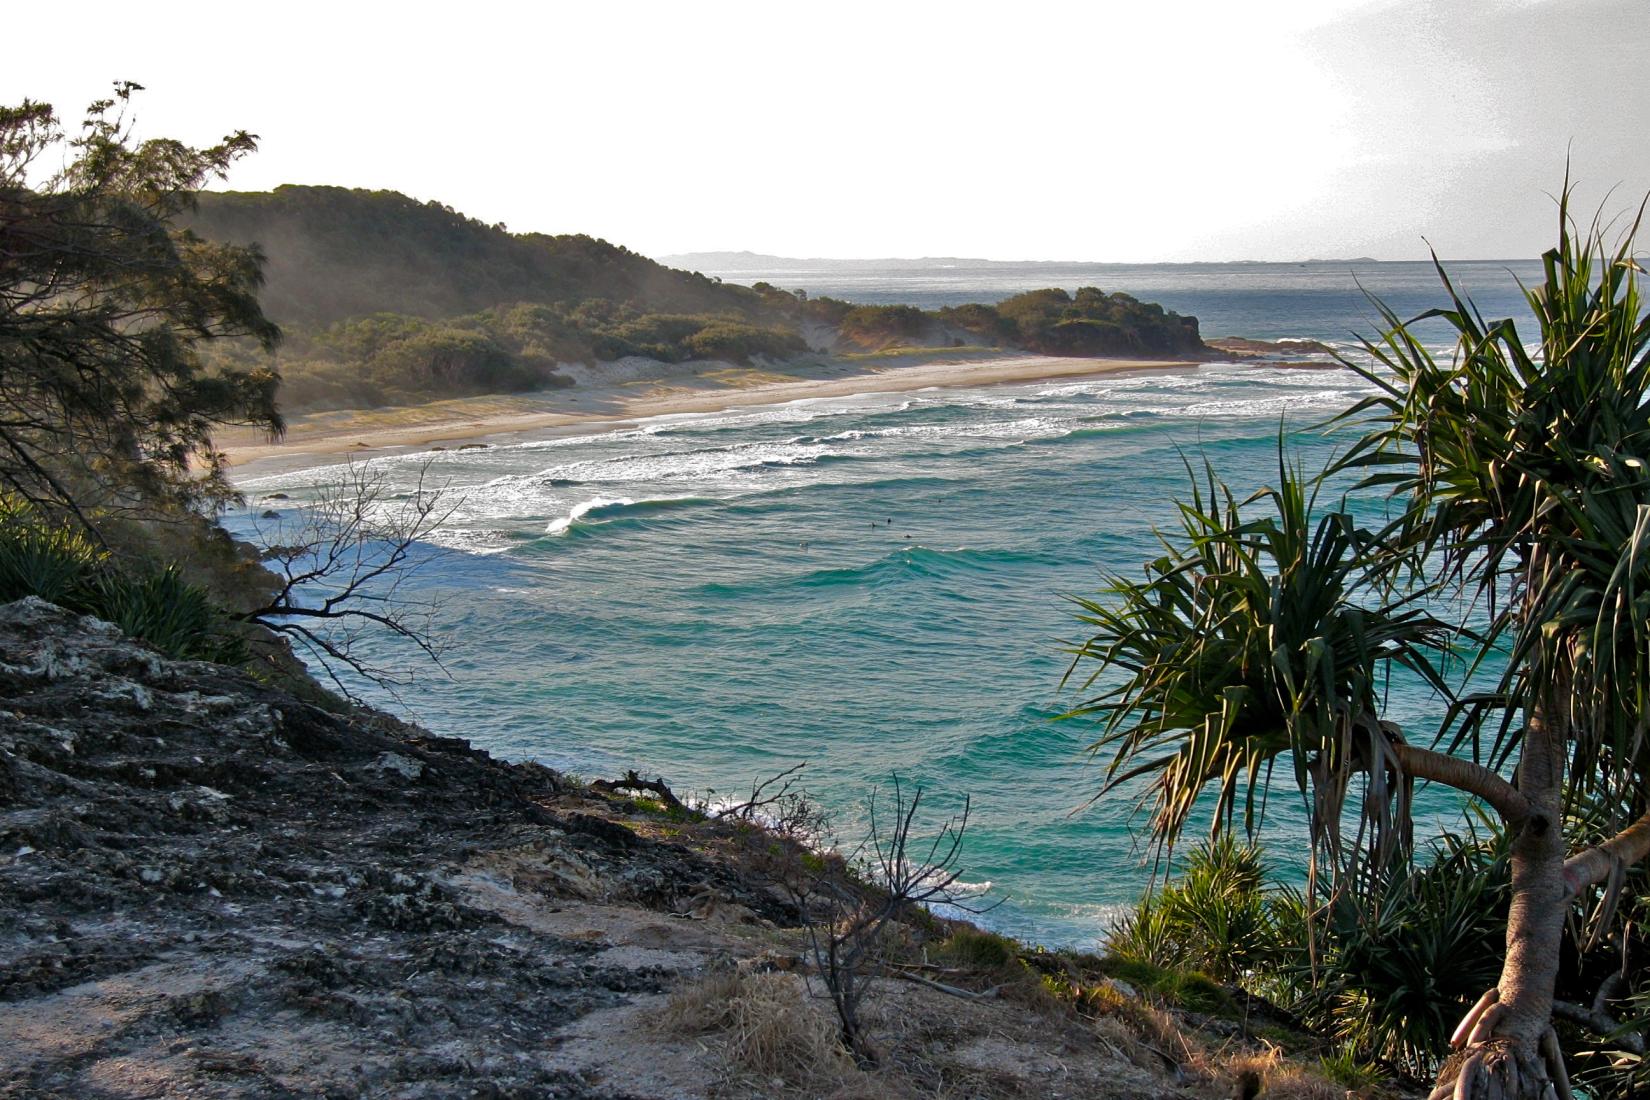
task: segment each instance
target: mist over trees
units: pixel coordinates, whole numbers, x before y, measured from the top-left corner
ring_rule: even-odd
[[[288,185],[269,193],[202,193],[186,224],[211,239],[261,250],[266,259],[262,301],[288,335],[279,358],[283,407],[293,410],[417,403],[440,398],[540,390],[568,384],[557,363],[599,364],[635,356],[672,364],[696,360],[780,364],[825,348],[852,353],[902,347],[1005,346],[1058,355],[1181,355],[1201,352],[1195,320],[1094,288],[1031,292],[1000,303],[926,312],[909,306],[859,305],[758,283],[750,288],[663,266],[628,249],[584,235],[511,234],[504,225],[487,225],[436,202],[420,202],[394,192]],[[244,344],[216,352],[245,370],[269,361]]]

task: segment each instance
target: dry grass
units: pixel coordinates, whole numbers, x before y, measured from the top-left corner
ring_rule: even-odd
[[[663,1029],[685,1034],[715,1034],[720,1036],[722,1052],[732,1075],[771,1081],[778,1078],[791,1088],[804,1088],[816,1095],[826,1095],[853,1083],[858,1068],[841,1047],[834,1022],[809,996],[799,978],[782,973],[751,973],[735,970],[715,973],[675,991],[661,1011],[656,1023]]]
[[[1219,1058],[1206,1068],[1217,1071],[1225,1079],[1237,1081],[1246,1073],[1253,1074],[1262,1084],[1260,1096],[1268,1100],[1343,1100],[1360,1094],[1349,1092],[1346,1088],[1299,1064],[1285,1061],[1277,1047],[1260,1052],[1251,1052]]]

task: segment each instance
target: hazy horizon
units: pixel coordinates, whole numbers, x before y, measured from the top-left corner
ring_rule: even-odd
[[[718,257],[750,257],[757,260],[771,260],[800,263],[843,264],[935,264],[950,263],[1063,267],[1106,267],[1333,264],[1340,263],[1431,263],[1431,257],[1387,259],[1369,256],[1324,256],[1278,259],[1259,257],[1235,257],[1189,260],[1154,261],[1150,260],[1119,261],[1071,258],[1039,259],[951,255],[907,256],[783,256],[746,249],[719,248],[694,250],[651,256],[657,262]],[[1481,264],[1526,261],[1530,256],[1494,256],[1454,260],[1453,262]],[[1451,262],[1451,257],[1439,256],[1440,261]]]
[[[190,1],[143,8],[91,1],[82,20],[97,29],[66,48],[18,50],[0,77],[0,102],[52,101],[72,132],[83,106],[126,78],[147,86],[134,105],[139,133],[207,144],[235,128],[261,134],[261,150],[234,166],[225,188],[260,191],[290,181],[395,190],[522,231],[591,233],[652,256],[741,249],[783,257],[970,257],[1020,262],[1294,262],[1317,257],[1427,258],[1427,243],[1460,260],[1534,256],[1553,239],[1553,194],[1570,164],[1579,212],[1624,212],[1650,189],[1650,98],[1635,93],[1650,59],[1650,7],[1636,0],[1327,0],[1246,7],[1191,0],[1168,17],[1121,4],[1028,3],[1009,16],[994,5],[913,3],[890,9],[849,1],[826,12],[755,3],[566,5],[525,12],[482,0],[461,13],[416,3],[389,10],[298,2],[269,14]],[[16,42],[62,43],[61,19],[39,5],[10,15]]]

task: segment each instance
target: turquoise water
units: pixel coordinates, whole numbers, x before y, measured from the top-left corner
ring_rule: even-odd
[[[476,451],[380,456],[373,464],[404,493],[424,466],[460,500],[418,581],[417,593],[436,601],[436,625],[455,640],[446,677],[427,669],[403,698],[422,723],[505,755],[606,777],[630,767],[662,775],[678,790],[731,792],[804,759],[808,786],[851,838],[862,824],[865,793],[894,774],[926,787],[937,813],[973,798],[964,878],[1009,899],[988,918],[1003,929],[1046,943],[1093,945],[1117,907],[1136,897],[1147,875],[1128,796],[1090,805],[1101,770],[1085,753],[1094,729],[1056,717],[1083,697],[1059,686],[1068,661],[1061,646],[1080,635],[1068,596],[1093,592],[1103,572],[1138,570],[1186,483],[1181,458],[1206,455],[1235,486],[1258,486],[1273,476],[1279,422],[1304,428],[1350,406],[1366,389],[1353,373],[1212,365],[1188,371],[808,401],[715,414],[664,417],[596,436],[523,441]],[[1289,291],[1266,294],[1247,333],[1331,337],[1371,327],[1362,311],[1336,314],[1344,329],[1291,331]],[[243,482],[255,511],[277,490],[299,498],[338,473],[322,467]],[[1436,702],[1402,685],[1393,690],[1392,715],[1412,730],[1436,721]],[[1274,803],[1270,836],[1278,852],[1298,851],[1302,822],[1292,796]],[[1488,313],[1512,311],[1517,287],[1487,271],[1477,291]],[[1311,433],[1301,445],[1323,455],[1336,441]],[[1001,292],[982,274],[979,298]],[[384,661],[413,660],[386,648]]]

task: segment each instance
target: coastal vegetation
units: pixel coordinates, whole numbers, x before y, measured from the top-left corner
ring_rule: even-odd
[[[801,338],[786,328],[724,316],[647,313],[605,301],[583,301],[570,306],[523,303],[437,320],[403,314],[381,313],[340,321],[319,330],[288,326],[280,363],[282,408],[295,412],[333,408],[412,405],[440,398],[537,391],[572,386],[573,380],[556,368],[567,363],[603,363],[636,355],[667,364],[711,359],[749,365],[756,357],[787,358],[807,350]],[[245,346],[223,352],[226,361],[254,362],[257,352]]]
[[[300,638],[313,652],[373,677],[374,669],[353,658],[352,634],[365,622],[430,652],[429,639],[410,627],[394,600],[394,587],[408,572],[407,551],[427,530],[428,507],[404,527],[369,512],[373,497],[355,483],[348,508],[311,510],[308,527],[270,556],[234,540],[215,522],[220,509],[239,498],[212,435],[225,426],[253,427],[275,439],[285,429],[271,354],[282,334],[260,306],[264,260],[255,248],[205,240],[179,223],[203,186],[256,146],[244,131],[202,150],[168,139],[135,140],[127,113],[138,84],[118,83],[112,96],[91,105],[79,129],[69,134],[50,105],[29,101],[0,109],[0,595],[9,600],[31,595],[105,619],[173,656],[246,663],[331,705],[342,705],[310,682],[281,636]],[[279,577],[263,561],[284,566]]]
[[[1309,477],[1280,455],[1277,483],[1242,499],[1206,466],[1180,508],[1182,528],[1140,579],[1119,576],[1083,610],[1093,634],[1077,651],[1073,671],[1092,665],[1097,695],[1076,709],[1102,723],[1095,750],[1109,757],[1106,790],[1140,777],[1148,784],[1153,834],[1168,847],[1203,813],[1214,834],[1260,829],[1269,787],[1291,783],[1308,804],[1313,864],[1286,940],[1306,944],[1317,992],[1320,960],[1342,960],[1327,1019],[1369,1056],[1439,1075],[1433,1098],[1571,1096],[1565,1048],[1587,1064],[1641,1065],[1647,883],[1643,863],[1650,850],[1650,757],[1641,710],[1650,685],[1650,553],[1650,321],[1639,295],[1631,232],[1615,245],[1572,224],[1564,191],[1557,246],[1544,256],[1545,280],[1526,294],[1541,331],[1529,347],[1512,320],[1485,321],[1439,271],[1449,305],[1435,312],[1459,337],[1453,356],[1437,359],[1395,315],[1358,370],[1377,392],[1342,417],[1364,435],[1327,471]],[[1456,846],[1416,879],[1412,791],[1417,780],[1456,788],[1487,815],[1505,855]],[[1445,721],[1415,743],[1382,714],[1383,682],[1392,674],[1419,677],[1450,703]],[[1145,953],[1178,957],[1172,926],[1185,892],[1213,874],[1205,865],[1180,890],[1141,909],[1125,933]],[[1369,527],[1345,498],[1330,499],[1329,480],[1348,473],[1398,505],[1392,521]],[[1258,935],[1238,922],[1192,936],[1235,974],[1269,974],[1234,949]],[[1488,912],[1505,931],[1505,951],[1481,990],[1463,989]],[[1238,912],[1256,922],[1253,866],[1221,872],[1246,899]],[[1359,985],[1408,993],[1396,1009]],[[1605,1071],[1592,1094],[1634,1087]],[[1457,686],[1462,670],[1479,673],[1467,690]]]
[[[976,1010],[999,1006],[1028,1045],[1052,1029],[1137,1082],[1251,1080],[1268,1095],[1320,1095],[1324,1075],[1366,1094],[1384,1077],[1439,1076],[1437,1096],[1565,1096],[1572,1065],[1595,1097],[1643,1090],[1650,809],[1642,704],[1650,688],[1650,352],[1631,249],[1561,225],[1544,284],[1530,292],[1542,339],[1532,355],[1511,322],[1486,323],[1445,282],[1460,355],[1439,362],[1395,316],[1363,373],[1379,394],[1348,416],[1367,433],[1331,470],[1310,477],[1281,456],[1275,485],[1245,498],[1205,466],[1162,557],[1085,606],[1093,635],[1076,656],[1100,693],[1078,711],[1100,719],[1112,786],[1143,777],[1166,846],[1209,810],[1217,836],[1118,927],[1107,956],[1037,950],[923,911],[956,882],[963,820],[943,827],[925,859],[904,856],[917,801],[895,797],[894,828],[864,877],[754,820],[762,789],[725,821],[675,802],[620,798],[644,781],[582,786],[537,765],[501,766],[462,743],[404,727],[319,693],[281,694],[306,682],[288,644],[372,678],[395,674],[356,655],[349,630],[382,628],[436,653],[401,591],[443,513],[441,494],[420,484],[397,519],[376,482],[358,476],[258,549],[233,543],[213,519],[234,494],[211,434],[227,424],[280,433],[283,410],[565,385],[557,364],[618,359],[784,361],[824,326],[839,347],[873,354],[911,344],[1021,347],[1053,354],[1186,354],[1198,349],[1196,323],[1117,293],[1049,290],[934,313],[717,284],[584,237],[521,236],[391,194],[308,189],[206,200],[184,228],[200,187],[253,147],[244,133],[206,150],[129,139],[123,84],[72,139],[44,104],[0,109],[0,601],[37,597],[5,611],[8,644],[30,658],[0,668],[8,711],[0,792],[39,813],[8,833],[4,912],[32,953],[7,969],[51,994],[102,975],[110,960],[203,950],[227,920],[249,946],[246,987],[167,1002],[157,1035],[241,1012],[249,1029],[310,1012],[374,1054],[464,1041],[474,1022],[458,1010],[403,1011],[406,986],[474,1006],[486,986],[486,1035],[530,1090],[566,1082],[514,1058],[592,1003],[532,1004],[532,1037],[513,1048],[525,972],[537,994],[598,974],[602,999],[664,986],[659,970],[589,964],[585,928],[559,902],[622,897],[661,916],[647,934],[724,906],[774,949],[732,976],[676,992],[666,1023],[745,1042],[747,1068],[783,1076],[802,1064],[855,1081],[897,1029],[860,1007],[869,990],[899,983]],[[1281,885],[1236,830],[1258,831],[1272,778],[1295,782],[1311,807],[1314,867],[1305,884]],[[1410,741],[1381,710],[1391,674],[1419,677],[1454,703],[1429,748]],[[1478,800],[1478,831],[1415,842],[1414,781],[1445,783]],[[64,945],[85,913],[114,903],[148,921],[144,943]],[[1377,527],[1330,487],[1348,476],[1399,500],[1398,518]],[[810,952],[838,1017],[821,1028],[804,983],[779,975]],[[498,934],[521,904],[538,920],[512,947]],[[296,837],[327,827],[350,862]],[[904,1084],[936,1089],[949,1079],[922,1066]],[[47,153],[68,149],[61,173],[33,175]],[[313,281],[297,260],[320,237]],[[259,680],[199,662],[247,663]],[[144,649],[77,615],[111,621]],[[1495,682],[1460,688],[1464,666]],[[440,835],[439,869],[419,846]]]
[[[571,385],[563,364],[599,365],[635,356],[669,365],[697,361],[784,364],[830,350],[848,356],[909,348],[979,346],[1023,349],[1054,355],[1163,357],[1201,354],[1196,321],[1116,292],[1051,290],[1019,295],[1004,302],[927,311],[904,305],[861,305],[758,283],[748,288],[669,268],[616,245],[582,235],[511,234],[503,225],[485,225],[436,202],[421,203],[394,192],[288,185],[269,193],[202,193],[184,223],[211,240],[256,250],[264,257],[262,303],[286,335],[277,357],[248,342],[214,344],[214,361],[242,371],[279,369],[281,406],[290,412],[419,403],[442,398],[535,391]]]
[[[1113,356],[1161,356],[1194,355],[1204,350],[1196,319],[1168,312],[1155,303],[1144,303],[1123,292],[1106,293],[1094,287],[1082,287],[1073,295],[1057,288],[1021,293],[992,306],[970,305],[940,310],[940,319],[977,336],[984,342],[1019,347],[1049,355]]]
[[[200,192],[183,223],[202,237],[243,247],[257,246],[265,256],[264,306],[269,315],[289,326],[324,326],[356,317],[391,312],[433,319],[472,314],[506,303],[548,304],[587,301],[642,303],[661,313],[749,315],[762,309],[761,295],[747,288],[668,268],[622,247],[585,235],[511,234],[503,224],[487,225],[436,202],[420,202],[392,191],[287,185],[266,193]]]
[[[280,336],[259,305],[260,268],[257,253],[174,230],[173,221],[200,187],[254,147],[244,131],[198,151],[167,140],[128,142],[124,112],[135,85],[119,84],[112,97],[92,105],[79,132],[69,139],[50,105],[28,101],[0,108],[0,220],[5,236],[0,258],[0,483],[25,501],[74,513],[91,528],[90,515],[147,508],[186,512],[232,495],[210,432],[221,425],[249,425],[277,435],[283,427],[275,399],[278,376],[267,366],[208,368],[199,351],[207,341],[241,337],[268,351]],[[66,149],[71,155],[62,168],[41,176],[48,155]]]
[[[123,564],[78,527],[44,517],[35,507],[18,499],[0,496],[0,604],[33,595],[78,613],[94,615],[171,657],[239,664],[247,658],[247,648],[228,615],[203,588],[186,580],[182,569],[175,561],[161,565],[139,559]]]

